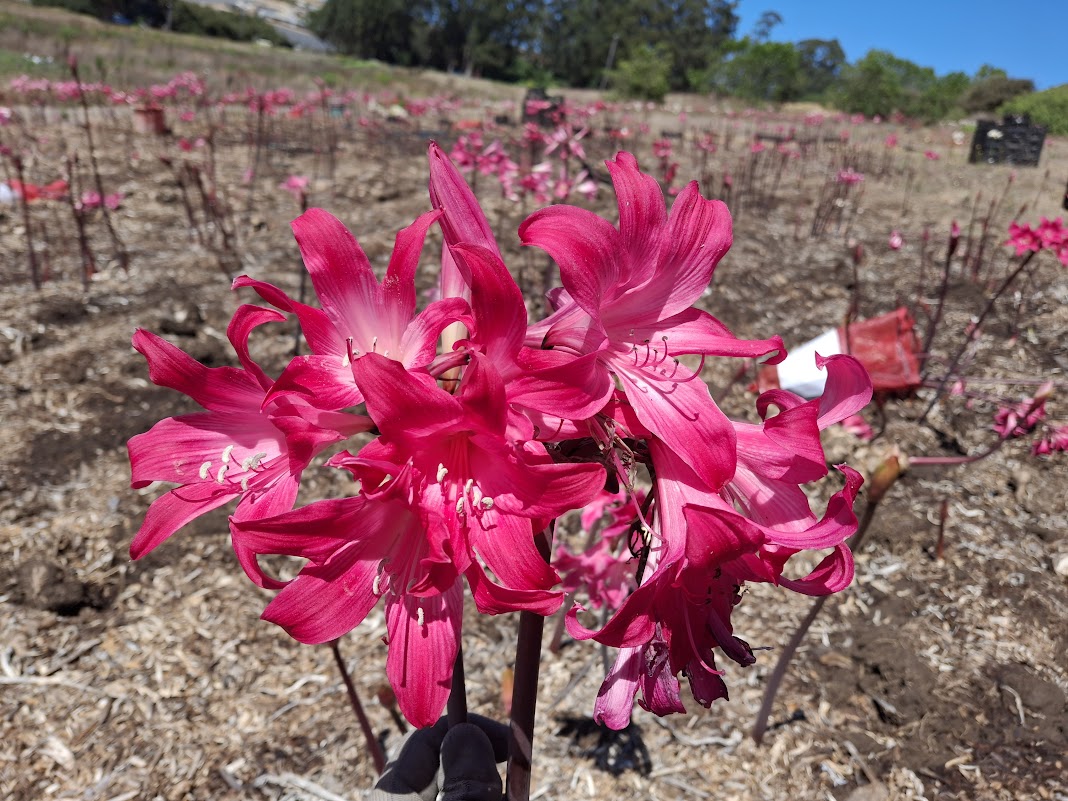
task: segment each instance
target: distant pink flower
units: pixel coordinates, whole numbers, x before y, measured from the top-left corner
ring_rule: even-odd
[[[1068,451],[1068,425],[1051,426],[1045,435],[1035,442],[1032,448],[1033,455],[1045,455],[1057,451]]]
[[[896,147],[898,143],[898,135],[891,133],[885,138],[884,142],[884,146],[888,149],[892,149]]]
[[[995,412],[993,428],[1002,439],[1022,437],[1034,430],[1045,417],[1045,407],[1047,399],[1052,393],[1052,382],[1044,383],[1032,398],[1025,398],[1019,403],[1011,407],[1001,407]]]
[[[835,178],[836,182],[848,185],[855,185],[864,181],[864,175],[850,168],[846,168],[838,172]]]
[[[932,161],[936,161],[940,159],[940,154],[932,150],[928,150],[924,152],[925,158]]]
[[[841,424],[844,429],[863,441],[869,441],[874,437],[874,433],[871,427],[860,414],[855,414],[842,420]]]
[[[1026,252],[1035,252],[1043,248],[1043,242],[1037,231],[1033,230],[1029,225],[1012,222],[1009,227],[1009,238],[1004,244],[1015,247],[1017,257]]]
[[[888,245],[892,250],[900,250],[903,245],[903,239],[899,231],[894,230],[889,234]]]
[[[279,184],[279,188],[284,190],[290,193],[298,203],[301,203],[305,197],[307,188],[310,182],[306,176],[291,174],[286,180]]]

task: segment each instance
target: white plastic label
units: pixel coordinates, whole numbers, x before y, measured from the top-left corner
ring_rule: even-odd
[[[826,370],[817,368],[815,357],[817,352],[824,357],[841,354],[843,351],[837,329],[833,329],[801,345],[789,350],[788,356],[776,366],[779,384],[781,388],[795,393],[807,399],[815,398],[821,395],[824,389],[827,377]]]

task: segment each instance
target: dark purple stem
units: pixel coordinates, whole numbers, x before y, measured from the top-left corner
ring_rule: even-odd
[[[1037,251],[1030,251],[1013,272],[1009,274],[988,301],[974,325],[971,332],[960,347],[946,370],[946,374],[940,382],[931,401],[919,419],[918,424],[923,424],[938,401],[946,385],[954,373],[969,345],[980,336],[981,326],[992,310],[997,300],[1026,268]]]
[[[462,646],[458,648],[453,670],[451,691],[447,703],[447,723],[450,728],[456,725],[467,722],[468,715],[467,704],[464,666]]]
[[[509,756],[505,797],[510,801],[525,801],[529,800],[536,705],[540,665],[540,657],[544,618],[536,613],[523,610],[520,615],[515,663],[509,738]],[[535,542],[543,558],[548,561],[550,553],[549,530],[536,536]]]
[[[339,649],[339,640],[334,640],[329,643],[330,648],[346,689],[352,707],[357,718],[372,758],[376,771],[379,775],[385,770],[386,762],[381,746],[375,736],[369,720],[366,715]]]

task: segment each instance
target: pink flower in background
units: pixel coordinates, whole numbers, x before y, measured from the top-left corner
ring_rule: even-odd
[[[860,414],[854,414],[842,420],[841,424],[844,429],[863,441],[870,441],[874,436],[874,432],[871,427]]]
[[[940,159],[940,154],[932,150],[927,150],[924,155],[927,160],[936,161]]]
[[[838,172],[836,176],[836,182],[848,185],[855,185],[864,182],[864,175],[850,168],[846,168]]]
[[[888,149],[892,149],[896,147],[898,143],[898,136],[895,134],[888,134],[884,141],[884,146]]]
[[[994,417],[993,429],[1003,439],[1022,437],[1032,432],[1045,417],[1046,412],[1045,405],[1053,390],[1053,382],[1047,382],[1041,386],[1032,398],[1025,398],[1019,403],[1011,407],[1002,407],[997,410]]]
[[[888,240],[888,245],[891,250],[900,250],[903,245],[903,239],[899,231],[893,230],[890,234]]]
[[[1026,252],[1037,251],[1043,247],[1043,241],[1039,234],[1028,225],[1012,222],[1009,227],[1009,238],[1004,244],[1014,247],[1016,251],[1015,255],[1019,256]]]
[[[1048,429],[1047,433],[1034,444],[1032,448],[1033,455],[1045,455],[1057,451],[1068,451],[1068,425],[1052,426]]]
[[[279,188],[284,190],[290,193],[298,203],[302,202],[306,195],[307,188],[310,182],[309,178],[301,175],[291,174],[283,182],[279,184]]]

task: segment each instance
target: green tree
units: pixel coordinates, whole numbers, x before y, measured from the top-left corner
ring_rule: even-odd
[[[782,16],[778,12],[772,11],[765,11],[754,25],[752,37],[756,42],[765,42],[769,40],[771,32],[775,27],[782,24],[783,20]]]
[[[669,76],[670,70],[670,61],[669,54],[663,45],[640,45],[611,72],[611,84],[614,91],[624,97],[658,101],[662,101],[670,88]]]
[[[815,99],[822,97],[838,80],[843,67],[847,64],[845,54],[838,40],[806,39],[795,44],[800,58],[800,94],[802,98]]]
[[[801,56],[794,44],[774,42],[754,42],[747,37],[734,45],[715,73],[714,88],[723,93],[755,101],[782,102],[798,99],[801,95],[802,85]]]
[[[962,96],[971,83],[964,73],[956,72],[939,78],[931,68],[922,67],[883,50],[872,50],[860,61],[843,69],[841,79],[833,93],[835,102],[845,110],[872,116],[877,114],[885,116],[895,111],[926,121],[938,120],[959,105]]]
[[[308,22],[310,29],[320,37],[348,55],[406,65],[415,65],[421,62],[421,56],[412,45],[418,39],[420,23],[417,15],[421,8],[421,1],[407,2],[400,0],[327,0],[318,10],[309,15]]]

